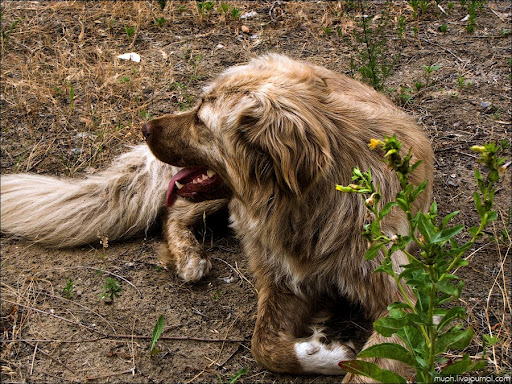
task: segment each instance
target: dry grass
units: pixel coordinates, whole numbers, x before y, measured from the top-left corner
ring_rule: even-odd
[[[163,10],[157,1],[123,2],[2,2],[1,71],[2,173],[31,171],[71,176],[101,168],[130,144],[141,143],[140,126],[149,118],[189,107],[205,82],[226,67],[267,51],[279,51],[358,76],[350,67],[351,47],[362,14],[345,2],[225,2],[242,12],[257,10],[257,18],[240,21],[219,12],[217,1],[211,13],[201,14],[194,2],[167,2]],[[252,358],[247,344],[239,341],[251,336],[255,299],[246,262],[240,258],[236,242],[228,237],[212,247],[217,264],[213,277],[198,287],[189,287],[156,269],[151,239],[99,249],[54,252],[10,240],[2,240],[2,378],[10,382],[81,382],[88,380],[99,382],[216,381],[219,374],[225,381],[244,366],[251,370],[240,382],[330,382],[324,378],[302,378],[274,375],[260,369]],[[420,120],[431,136],[437,159],[436,196],[441,213],[471,208],[473,160],[466,149],[472,144],[509,138],[511,123],[510,74],[511,38],[502,32],[510,27],[511,7],[505,2],[489,3],[479,13],[475,35],[467,35],[463,19],[467,11],[457,2],[446,17],[431,3],[429,13],[415,20],[406,2],[393,2],[390,23],[385,36],[393,56],[399,51],[403,54],[387,84],[389,93],[397,103],[404,102],[400,91],[424,80],[422,65],[444,64],[432,77],[429,85],[404,106]],[[476,338],[467,351],[475,357],[481,355],[483,334],[497,335],[499,342],[488,351],[489,373],[512,372],[511,298],[510,174],[497,197],[500,219],[489,232],[498,242],[480,243],[469,259],[471,266],[460,271],[468,284],[462,301],[468,310],[468,324],[475,328]],[[93,271],[102,268],[125,279],[119,305],[105,306],[97,300],[103,279]],[[151,332],[157,313],[164,313],[169,333],[187,338],[178,342],[165,333],[160,360],[149,359],[145,339]],[[70,300],[62,296],[65,278],[73,277],[81,294]],[[409,28],[402,42],[396,36],[396,25],[400,15],[406,16]],[[140,63],[121,60],[115,56],[134,51],[143,57]],[[227,339],[225,345],[217,341],[193,346],[190,337]],[[474,84],[460,89],[456,79],[462,75]],[[475,216],[469,213],[461,218],[468,227],[474,224]],[[368,12],[382,12],[382,6],[372,2]],[[445,22],[450,28],[447,34],[438,33],[438,27]],[[233,276],[235,288],[223,282],[225,276]],[[483,101],[493,103],[491,108],[480,107]],[[241,31],[242,24],[250,28],[249,34]],[[155,19],[166,18],[161,27]],[[335,33],[338,26],[345,38]]]
[[[60,161],[66,174],[70,175],[89,166],[95,166],[113,155],[105,153],[118,142],[133,143],[140,141],[138,131],[143,122],[156,114],[167,112],[169,101],[182,98],[182,89],[175,87],[174,60],[168,55],[173,45],[165,43],[159,38],[164,32],[155,21],[156,17],[175,18],[175,6],[162,11],[157,2],[72,2],[50,3],[42,6],[25,2],[11,2],[3,11],[3,25],[8,26],[19,20],[12,32],[1,39],[2,57],[2,69],[3,119],[18,121],[15,127],[4,127],[5,140],[13,150],[4,152],[10,163],[15,163],[14,171],[29,171],[35,168],[44,169],[40,164],[49,154],[57,152],[59,159],[53,159],[54,164]],[[117,59],[118,55],[132,51],[137,40],[137,51],[142,57],[142,62],[138,63]],[[184,58],[181,71],[190,72],[194,62]],[[186,8],[195,9],[191,3],[184,3]],[[125,28],[134,29],[131,38]]]

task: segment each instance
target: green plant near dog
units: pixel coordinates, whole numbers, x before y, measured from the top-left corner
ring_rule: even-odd
[[[357,168],[353,169],[352,183],[348,186],[336,186],[341,192],[361,194],[365,200],[365,205],[374,221],[364,226],[363,235],[370,244],[365,256],[368,261],[380,255],[382,263],[373,273],[387,273],[395,281],[402,300],[388,305],[389,314],[373,323],[375,330],[385,337],[398,336],[404,344],[386,343],[374,345],[360,352],[357,358],[384,358],[397,360],[413,368],[416,373],[416,383],[434,383],[438,377],[448,377],[486,369],[485,349],[499,340],[488,335],[483,338],[484,346],[482,358],[475,361],[466,354],[455,360],[446,359],[443,354],[449,350],[462,350],[470,344],[474,333],[471,328],[464,328],[461,322],[467,315],[466,310],[459,306],[447,306],[459,299],[465,282],[454,274],[455,270],[469,263],[462,257],[484,233],[484,228],[497,218],[497,213],[492,210],[496,185],[505,160],[498,155],[509,147],[508,141],[503,141],[498,145],[494,143],[470,148],[480,155],[479,162],[485,165],[488,172],[486,178],[476,168],[475,175],[478,190],[473,195],[476,210],[480,218],[480,225],[466,229],[472,239],[461,244],[454,238],[464,230],[464,225],[450,225],[451,220],[460,212],[456,211],[439,218],[435,201],[428,212],[412,212],[413,203],[426,187],[426,181],[415,187],[409,181],[409,175],[417,168],[421,161],[411,164],[412,155],[410,150],[404,157],[400,153],[402,144],[394,137],[382,140],[371,139],[370,148],[381,150],[385,161],[398,177],[402,189],[397,193],[395,201],[379,204],[381,197],[379,185],[375,186],[370,170],[363,172]],[[406,383],[406,379],[393,372],[382,369],[375,364],[362,360],[354,360],[339,363],[344,370],[372,378],[382,382]],[[392,209],[401,209],[409,222],[408,234],[389,234],[382,231],[381,222]],[[393,268],[392,256],[397,250],[406,253],[409,264],[401,266],[401,272]],[[414,243],[420,251],[414,255],[407,250]]]
[[[158,3],[162,11],[163,9],[164,11],[166,4],[167,0],[157,0]]]
[[[418,11],[419,1],[420,0],[409,0],[408,2],[413,11],[412,14],[413,19],[417,19],[419,15]]]
[[[241,12],[238,8],[234,7],[233,7],[230,12],[230,14],[233,20],[238,20],[240,18]]]
[[[157,321],[153,330],[151,342],[150,347],[150,356],[154,356],[154,355],[158,354],[159,350],[157,346],[156,345],[163,331],[164,323],[164,319],[163,315],[160,315]]]
[[[469,86],[473,83],[470,81],[466,80],[464,76],[463,75],[459,75],[457,79],[457,83],[459,88],[461,89],[465,87],[465,86]]]
[[[11,23],[11,24],[9,28],[10,29],[2,30],[2,36],[3,40],[7,40],[16,27],[18,23],[23,19],[20,18]]]
[[[170,91],[176,91],[176,96],[179,108],[182,111],[189,109],[195,101],[195,96],[191,93],[188,92],[188,88],[185,84],[178,82],[173,82],[170,87]]]
[[[419,3],[419,4],[422,14],[426,14],[430,4],[430,0],[421,0]]]
[[[402,40],[404,36],[406,29],[406,19],[405,15],[401,15],[398,19],[397,21],[397,25],[396,27],[398,36],[400,40]]]
[[[392,54],[387,45],[387,40],[381,37],[385,35],[390,19],[390,10],[388,6],[381,14],[379,18],[374,15],[369,16],[364,2],[359,2],[361,17],[356,18],[356,24],[358,28],[354,28],[353,33],[353,39],[347,39],[347,42],[351,47],[354,53],[351,57],[350,65],[352,70],[359,72],[363,80],[378,90],[383,90],[385,82],[391,73],[395,64],[399,60],[400,54]],[[351,41],[354,40],[356,44]]]
[[[322,30],[326,36],[329,36],[332,31],[332,27],[322,27]]]
[[[128,38],[130,39],[134,36],[136,29],[135,27],[129,27],[125,26],[124,29],[125,32]]]
[[[440,65],[432,65],[426,66],[428,65],[423,65],[424,73],[426,81],[426,84],[424,85],[428,86],[430,82],[431,74],[436,71],[443,67]]]
[[[64,288],[63,289],[63,294],[65,298],[70,299],[73,297],[74,293],[74,286],[75,286],[74,282],[71,278],[67,278],[69,279],[66,279]]]
[[[468,23],[466,26],[466,31],[471,34],[475,31],[476,27],[477,9],[482,9],[483,7],[483,1],[481,0],[472,0],[467,4],[468,18]]]
[[[246,368],[240,368],[228,381],[224,381],[220,375],[218,374],[217,373],[217,378],[220,384],[233,384],[237,382],[240,378],[248,373],[248,369]]]
[[[157,17],[159,18],[155,18],[155,21],[159,27],[163,27],[165,25],[166,21],[167,20],[163,17]]]
[[[70,109],[72,109],[74,108],[75,94],[75,89],[72,83],[70,84],[69,97],[69,105]]]
[[[139,112],[139,116],[145,120],[146,121],[148,121],[152,119],[153,115],[152,113],[144,109]]]
[[[197,2],[197,7],[199,14],[200,21],[203,21],[208,15],[213,8],[214,6],[214,2],[212,1],[203,1],[201,2]]]
[[[118,298],[122,289],[119,282],[114,278],[110,277],[106,277],[105,283],[99,295],[100,300],[102,300],[109,299],[105,302],[107,303],[113,303],[115,298]]]

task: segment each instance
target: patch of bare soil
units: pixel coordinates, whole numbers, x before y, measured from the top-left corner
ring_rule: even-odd
[[[193,2],[3,2],[1,3],[1,61],[2,173],[33,172],[75,177],[103,168],[128,145],[141,142],[140,127],[148,118],[190,107],[201,88],[221,70],[266,52],[282,52],[361,79],[359,69],[368,63],[361,25],[365,14],[375,16],[369,24],[385,93],[418,119],[429,134],[436,154],[435,195],[441,215],[461,209],[460,220],[468,227],[477,221],[472,209],[474,155],[468,150],[471,145],[511,138],[511,8],[509,2],[477,2],[474,33],[468,33],[470,2],[429,2],[424,12],[404,2],[369,2],[362,5],[357,2],[226,2],[226,13],[217,1],[201,9]],[[333,382],[339,379],[310,376],[274,375],[257,366],[250,352],[250,339],[255,316],[256,296],[246,260],[223,219],[207,223],[197,233],[214,262],[212,273],[199,284],[185,284],[169,272],[161,269],[155,257],[158,230],[128,242],[55,251],[12,238],[1,239],[1,351],[2,382],[140,382],[226,382],[247,370],[236,382]],[[477,336],[467,351],[475,356],[482,352],[481,334],[492,333],[501,341],[489,352],[489,372],[510,372],[510,175],[506,176],[496,195],[499,220],[487,230],[494,241],[482,240],[468,256],[471,265],[460,271],[467,283],[461,302],[468,309],[468,324],[474,327]],[[118,280],[121,290],[111,305],[99,299],[108,277]],[[160,314],[164,316],[164,331],[153,356],[149,353],[152,330]],[[355,315],[348,313],[338,329],[353,338],[363,334],[355,322]],[[141,55],[140,63],[121,60],[116,56],[133,51]]]

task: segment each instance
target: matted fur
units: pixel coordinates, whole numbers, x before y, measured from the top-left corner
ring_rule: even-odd
[[[415,203],[414,210],[427,210],[431,198],[433,155],[428,138],[411,118],[392,104],[386,97],[361,83],[323,68],[275,54],[253,60],[249,64],[228,69],[206,88],[197,106],[189,112],[153,120],[144,127],[148,145],[159,160],[178,166],[197,165],[207,166],[219,173],[234,195],[229,205],[232,224],[242,243],[257,282],[258,296],[258,314],[251,348],[259,363],[273,371],[282,372],[343,373],[336,368],[339,361],[353,357],[352,349],[341,344],[324,345],[314,336],[304,340],[312,317],[322,309],[318,304],[325,298],[346,297],[362,306],[371,320],[381,316],[389,303],[397,298],[395,282],[385,274],[372,272],[379,263],[379,258],[369,262],[363,258],[369,244],[360,233],[367,216],[362,197],[335,191],[335,183],[349,184],[353,167],[371,168],[373,179],[380,184],[383,203],[392,200],[400,187],[397,178],[367,145],[371,138],[381,139],[396,134],[406,152],[411,147],[414,155],[424,161],[410,179],[415,185],[427,179],[427,189]],[[396,209],[383,222],[383,230],[390,234],[408,232],[405,217]],[[390,360],[379,362],[388,369],[403,370],[398,363]],[[404,254],[394,254],[396,268],[408,261]],[[385,340],[376,333],[368,341],[369,345]],[[347,375],[345,380],[367,382],[365,378]]]

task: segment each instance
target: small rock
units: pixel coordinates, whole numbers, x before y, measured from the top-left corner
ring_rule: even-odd
[[[229,277],[225,277],[221,279],[226,283],[228,283],[228,284],[233,282],[234,281],[234,277],[232,276],[227,276]]]
[[[140,63],[141,58],[139,54],[132,52],[124,54],[121,55],[118,55],[117,58],[124,60],[133,61],[138,63],[139,61]]]
[[[247,25],[242,25],[241,30],[241,31],[245,33],[249,33],[250,31],[249,27],[245,26]]]
[[[240,19],[244,19],[251,18],[257,15],[257,12],[255,11],[250,11],[252,12],[247,12],[240,16]]]
[[[487,108],[491,106],[492,104],[492,103],[485,101],[483,102],[479,105],[483,108]]]
[[[91,139],[95,139],[96,136],[94,134],[87,132],[79,132],[76,136],[77,138],[86,139],[84,138]]]

